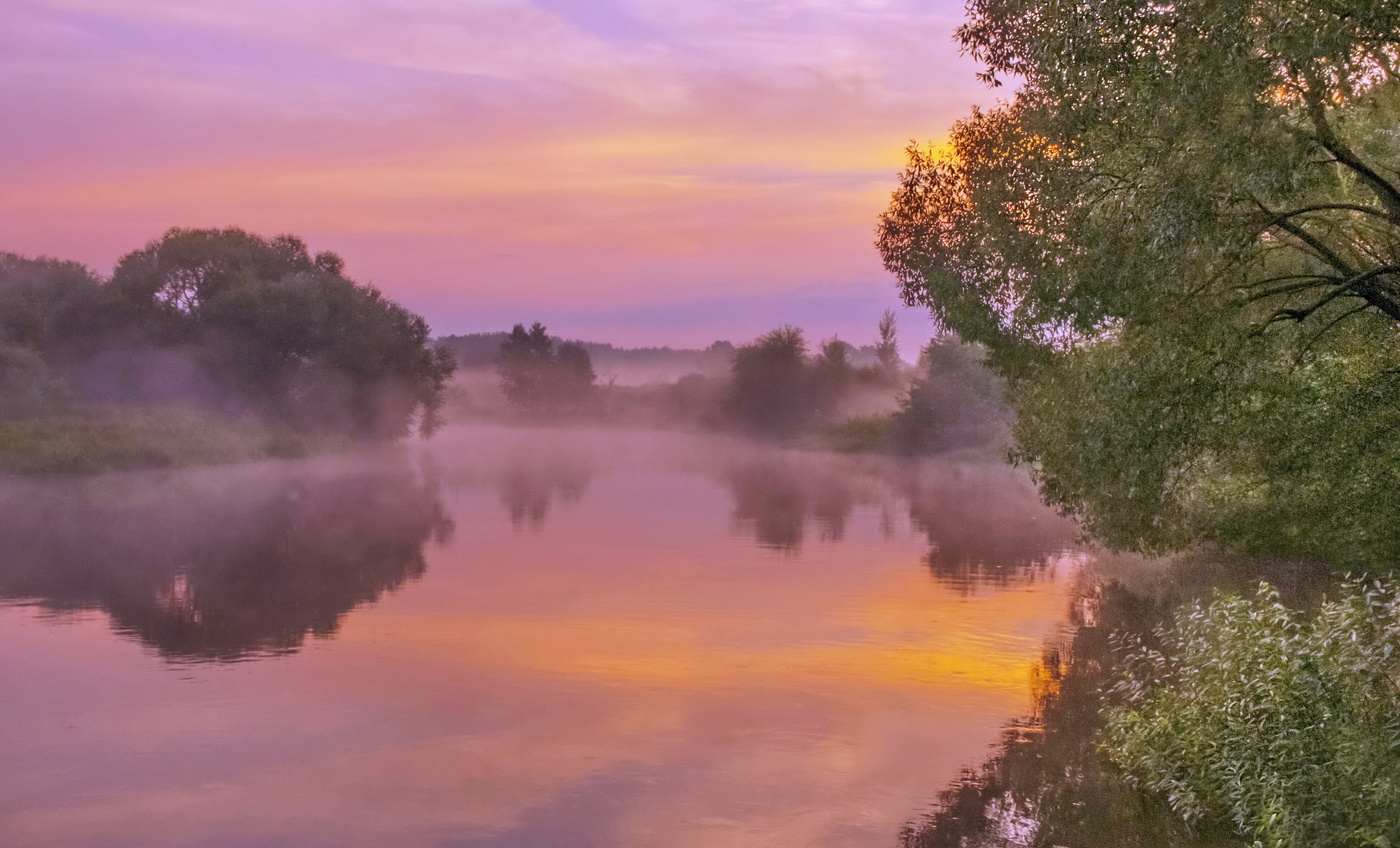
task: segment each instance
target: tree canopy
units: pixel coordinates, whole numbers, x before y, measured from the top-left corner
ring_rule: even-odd
[[[556,346],[543,324],[536,322],[527,330],[522,323],[515,325],[510,333],[500,344],[497,356],[497,371],[504,394],[515,407],[532,414],[577,413],[586,410],[594,399],[596,376],[589,353],[580,342],[564,342]]]
[[[1282,0],[1226,0],[1210,3],[1148,3],[1141,0],[973,0],[959,36],[965,49],[986,64],[985,80],[1019,79],[1020,88],[1008,101],[958,122],[946,149],[912,148],[901,183],[880,223],[878,246],[910,303],[926,305],[942,325],[986,346],[1018,404],[1019,457],[1034,466],[1046,497],[1114,546],[1152,549],[1204,538],[1252,546],[1354,553],[1397,542],[1377,527],[1378,504],[1400,504],[1400,483],[1390,471],[1400,453],[1394,434],[1400,399],[1400,130],[1400,5],[1358,0],[1322,4]]]
[[[331,253],[310,254],[302,240],[288,234],[269,239],[239,230],[174,229],[121,259],[108,281],[76,263],[0,255],[0,341],[34,350],[72,385],[79,397],[136,402],[158,398],[259,414],[299,426],[342,431],[370,439],[404,435],[414,423],[427,435],[440,425],[441,392],[454,367],[449,353],[430,348],[427,322],[370,287],[345,277],[343,260]]]

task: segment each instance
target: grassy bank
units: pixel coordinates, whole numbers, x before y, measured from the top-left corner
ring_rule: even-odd
[[[208,413],[181,409],[106,409],[0,422],[0,473],[35,475],[50,474],[79,474],[139,468],[161,468],[236,462],[278,457],[294,457],[342,449],[350,443],[345,437],[303,433],[254,421],[233,419]]]

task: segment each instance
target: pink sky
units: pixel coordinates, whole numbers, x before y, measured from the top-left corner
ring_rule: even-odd
[[[803,325],[812,339],[838,332],[853,343],[869,342],[880,312],[898,297],[872,245],[875,220],[891,192],[908,140],[937,140],[973,103],[993,100],[950,37],[963,14],[959,0],[64,0],[5,0],[0,15],[0,250],[75,258],[107,273],[117,258],[174,226],[236,226],[266,234],[291,232],[346,257],[350,273],[422,313],[440,334],[502,329],[517,321],[545,320],[559,334],[627,344],[703,345],[719,337],[743,341],[781,322]],[[901,313],[907,347],[928,334],[926,317],[912,309]]]

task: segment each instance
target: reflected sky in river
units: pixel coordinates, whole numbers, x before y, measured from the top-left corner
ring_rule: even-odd
[[[938,787],[981,758],[1008,720],[1026,710],[1028,676],[1067,613],[1072,531],[1037,504],[1030,485],[1008,468],[947,461],[913,467],[671,433],[451,430],[425,451],[168,473],[0,483],[0,660],[1,844],[9,846],[539,846],[890,845]]]

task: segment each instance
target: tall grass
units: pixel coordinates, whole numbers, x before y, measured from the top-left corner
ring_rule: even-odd
[[[1155,648],[1141,643],[1128,650],[1126,676],[1118,691],[1125,700],[1109,712],[1104,738],[1106,753],[1137,786],[1162,797],[1192,825],[1228,828],[1259,845],[1283,848],[1322,846],[1400,846],[1400,602],[1392,583],[1350,581],[1337,600],[1324,602],[1314,614],[1302,614],[1280,603],[1277,591],[1263,583],[1252,600],[1227,595],[1183,610]]]
[[[344,437],[302,433],[290,429],[184,409],[111,409],[0,421],[0,473],[23,474],[76,474],[136,468],[154,468],[235,462],[274,457],[292,457],[341,448],[350,441]]]

